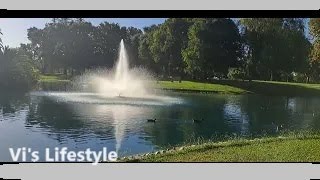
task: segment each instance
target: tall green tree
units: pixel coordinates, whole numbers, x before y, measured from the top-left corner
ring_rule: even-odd
[[[182,52],[183,58],[186,64],[186,70],[193,78],[197,78],[206,79],[211,77],[215,75],[226,75],[230,67],[234,67],[239,66],[240,61],[242,54],[242,48],[241,37],[239,33],[238,29],[235,23],[230,19],[194,19],[194,24],[190,28],[188,34],[188,45]]]
[[[32,60],[27,56],[25,51],[21,48],[17,48],[13,49],[6,46],[6,48],[5,46],[1,52],[0,50],[0,89],[3,90],[3,89],[7,90],[7,89],[20,91],[21,90],[25,90],[31,88],[37,81],[39,77],[39,74],[37,69],[34,65]]]
[[[254,77],[261,79],[269,80],[280,79],[281,75],[285,75],[287,77],[294,71],[303,71],[307,63],[308,45],[309,47],[308,41],[304,34],[304,23],[302,19],[288,18],[248,18],[246,19],[241,19],[240,22],[243,28],[242,31],[244,34],[248,48],[247,53],[247,66],[249,74]]]
[[[38,63],[43,73],[58,72],[64,71],[66,74],[81,73],[86,69],[101,66],[111,68],[114,64],[117,57],[120,39],[124,39],[130,57],[133,64],[137,63],[138,55],[139,37],[142,33],[142,31],[133,27],[122,27],[118,24],[105,22],[97,26],[93,26],[91,23],[79,18],[74,19],[70,18],[54,18],[51,22],[46,24],[44,29],[32,28],[28,29],[28,37],[31,42],[31,45],[22,45]]]
[[[309,67],[309,55],[311,48],[311,43],[307,38],[305,34],[305,19],[299,18],[284,18],[283,33],[284,37],[283,44],[283,59],[287,59],[287,61],[281,60],[285,63],[281,63],[282,67],[282,71],[287,77],[293,72],[307,75]]]
[[[320,67],[320,18],[311,18],[309,22],[309,26],[310,34],[313,38],[313,40],[312,49],[310,53],[310,73],[313,78],[317,80],[319,79]]]
[[[311,18],[309,22],[309,24],[310,34],[312,35],[314,39],[313,46],[311,54],[311,60],[314,62],[320,62],[320,18]]]
[[[156,25],[151,25],[153,26],[145,27],[144,27],[143,31],[144,31],[142,35],[140,36],[139,41],[138,54],[139,60],[143,66],[144,66],[153,72],[157,74],[160,74],[160,70],[159,65],[153,58],[153,56],[150,48],[153,40],[153,33],[160,27]]]
[[[3,44],[1,37],[0,38],[0,51],[2,51],[4,47]],[[0,35],[3,35],[1,31],[1,28],[0,31]]]

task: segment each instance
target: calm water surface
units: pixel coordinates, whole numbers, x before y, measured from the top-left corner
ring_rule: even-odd
[[[282,125],[284,129],[295,130],[320,129],[320,98],[263,96],[259,95],[245,95],[191,94],[171,93],[166,96],[174,98],[168,99],[169,103],[162,103],[162,101],[150,99],[145,100],[121,98],[105,99],[89,95],[65,94],[61,97],[40,92],[34,92],[24,95],[2,93],[0,97],[0,161],[12,161],[8,148],[30,147],[34,150],[42,151],[46,148],[67,147],[71,150],[84,150],[88,147],[99,152],[104,146],[111,150],[117,150],[121,156],[143,153],[178,145],[201,137],[205,139],[212,138],[218,140],[222,137],[239,135],[244,136],[256,136],[279,133],[276,127]],[[147,122],[147,118],[157,118],[157,123]],[[201,123],[193,123],[192,118],[205,120]],[[81,98],[78,102],[73,100]]]

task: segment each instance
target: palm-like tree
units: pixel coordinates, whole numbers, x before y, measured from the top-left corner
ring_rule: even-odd
[[[1,52],[4,47],[3,44],[1,37],[0,38],[0,50]],[[1,28],[0,31],[0,35],[3,35],[1,31]]]

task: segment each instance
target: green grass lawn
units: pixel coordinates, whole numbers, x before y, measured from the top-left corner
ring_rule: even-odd
[[[199,145],[187,146],[180,150],[173,150],[159,154],[153,154],[134,159],[123,161],[134,162],[320,162],[320,135],[299,135],[289,136],[266,138],[250,140],[233,140],[217,143],[206,143]]]
[[[67,79],[65,75],[61,74],[55,74],[51,75],[42,75],[40,76],[40,80],[38,81],[43,82],[54,82],[52,83],[57,82],[67,82],[71,81]]]
[[[183,91],[187,91],[202,92],[200,91],[210,92],[225,93],[238,94],[251,93],[269,95],[294,96],[316,96],[320,95],[320,84],[293,83],[286,82],[268,81],[257,81],[255,80],[250,82],[248,81],[226,80],[217,80],[211,83],[204,83],[188,81],[183,81],[180,83],[177,81],[172,82],[170,81],[159,81],[157,87],[165,89]]]
[[[157,81],[159,82],[154,84],[155,88],[159,88],[167,90],[181,91],[190,92],[210,92],[214,93],[235,94],[242,94],[251,93],[267,95],[293,96],[320,96],[320,84],[293,83],[288,82],[266,81],[262,81],[254,80],[250,82],[248,81],[226,80],[216,80],[210,83],[206,83],[189,81],[183,81],[180,83],[177,81],[172,82],[170,81]],[[70,80],[66,78],[64,74],[52,75],[41,75],[40,82],[47,83],[58,83],[69,82]]]
[[[180,83],[176,81],[175,82],[167,81],[159,81],[159,84],[158,82],[157,87],[170,90],[189,91],[209,92],[226,93],[239,94],[248,93],[250,92],[243,89],[227,85],[216,84],[208,83],[204,83],[188,81],[183,81]]]

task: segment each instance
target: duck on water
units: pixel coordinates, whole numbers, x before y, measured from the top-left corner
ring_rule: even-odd
[[[154,119],[147,119],[147,122],[154,122],[155,123],[156,122],[156,118]]]
[[[193,123],[200,123],[204,121],[203,117],[202,119],[193,119]]]
[[[193,123],[200,123],[204,121],[203,117],[202,119],[192,119],[193,121]],[[147,119],[147,122],[152,122],[154,123],[158,120],[156,118],[152,119]]]

